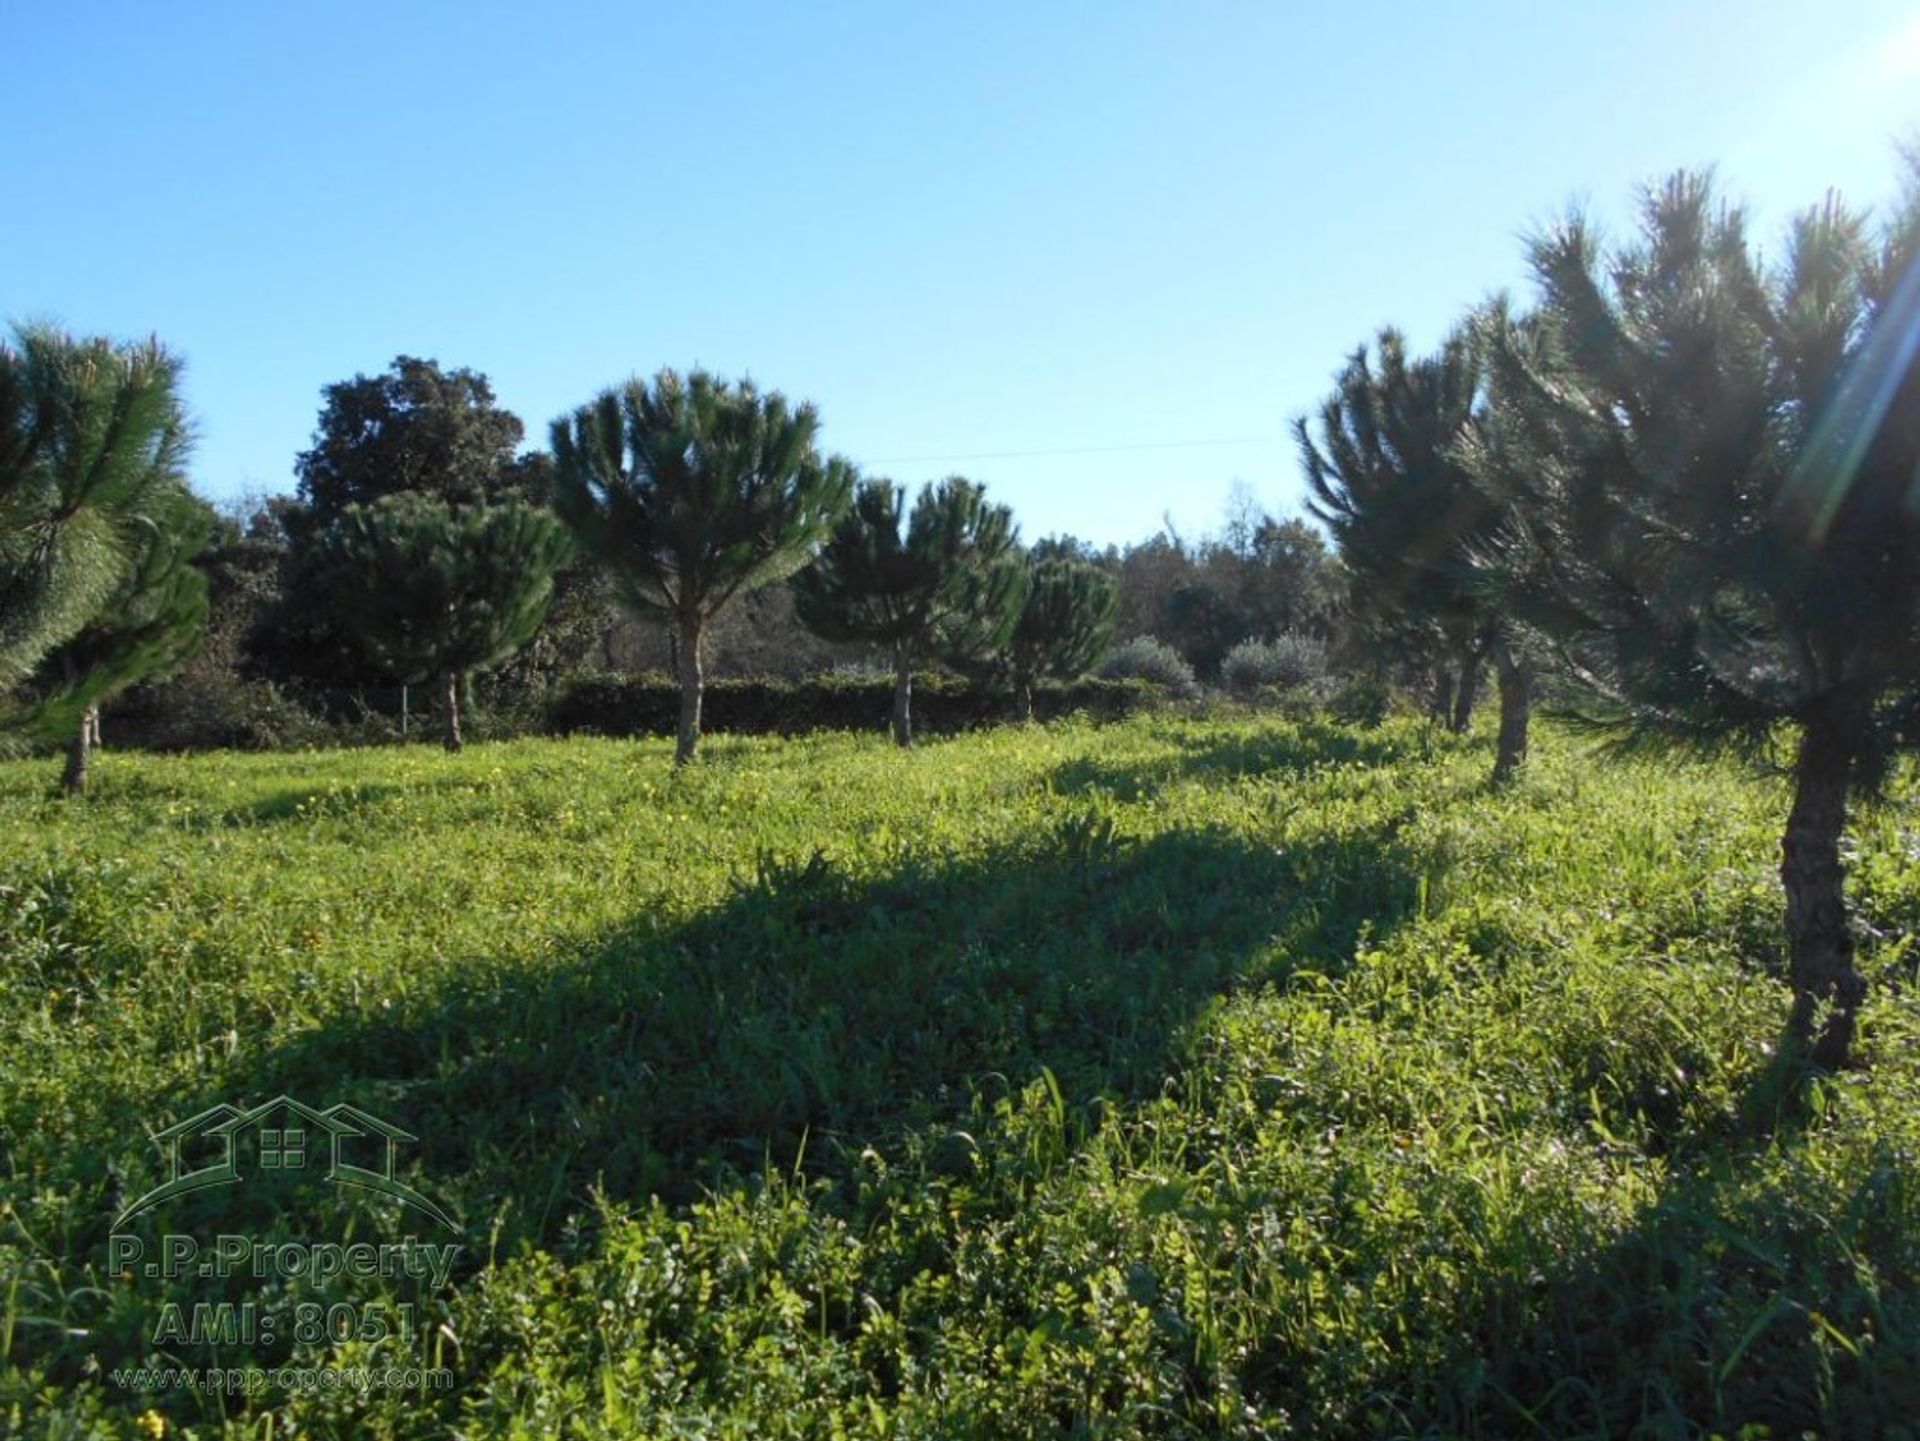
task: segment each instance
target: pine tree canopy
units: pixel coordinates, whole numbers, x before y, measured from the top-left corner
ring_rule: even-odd
[[[75,339],[44,325],[18,329],[13,346],[0,342],[0,688],[24,680],[48,651],[86,626],[127,580],[155,515],[184,487],[184,468],[191,437],[177,392],[181,364],[156,341],[120,344],[104,339]]]
[[[1066,560],[1042,560],[1030,566],[1025,597],[1008,644],[1008,664],[1017,685],[1027,685],[1040,678],[1072,679],[1087,672],[1102,659],[1111,643],[1118,596],[1113,576],[1094,567]]]
[[[43,659],[34,688],[39,694],[22,729],[46,738],[67,735],[84,712],[139,682],[167,677],[191,659],[202,643],[209,604],[209,583],[197,562],[213,536],[216,518],[208,505],[181,488],[155,505],[148,524],[139,529],[129,572],[92,621]]]
[[[1025,579],[1016,550],[1017,540],[1009,508],[987,502],[983,486],[957,476],[921,490],[909,515],[904,513],[905,489],[884,478],[862,482],[849,513],[833,531],[813,565],[793,578],[797,612],[805,625],[828,640],[875,642],[917,657],[946,652],[977,656],[1003,643],[1016,617]]]
[[[555,571],[570,553],[566,533],[551,513],[519,500],[460,507],[417,493],[402,493],[366,506],[351,506],[321,538],[324,566],[350,623],[373,659],[399,679],[415,683],[441,674],[490,669],[525,644],[546,614]]]
[[[1856,779],[1871,780],[1889,745],[1912,739],[1920,707],[1920,299],[1920,181],[1879,235],[1833,196],[1797,218],[1778,263],[1762,264],[1739,210],[1717,203],[1709,177],[1684,173],[1643,194],[1637,236],[1612,248],[1577,214],[1532,241],[1541,304],[1530,317],[1494,310],[1483,323],[1494,400],[1488,421],[1459,451],[1478,482],[1517,516],[1497,558],[1510,596],[1553,642],[1591,702],[1587,714],[1629,738],[1764,744],[1780,720],[1801,720],[1837,699],[1870,712]]]
[[[1355,584],[1357,605],[1380,629],[1405,633],[1432,626],[1456,644],[1486,627],[1488,618],[1463,557],[1492,527],[1493,509],[1454,456],[1455,443],[1472,422],[1481,384],[1481,364],[1470,334],[1455,334],[1434,357],[1409,360],[1401,334],[1388,328],[1377,337],[1377,365],[1363,347],[1353,352],[1318,414],[1318,439],[1307,417],[1295,420],[1294,431],[1310,492],[1309,509],[1328,529]]]
[[[763,393],[750,381],[731,383],[698,369],[684,376],[666,368],[650,382],[635,379],[553,424],[554,505],[587,553],[607,567],[629,604],[643,612],[703,622],[737,593],[783,577],[803,565],[847,505],[853,489],[853,467],[840,457],[823,458],[817,451],[818,412],[810,404],[791,405],[780,392]]]

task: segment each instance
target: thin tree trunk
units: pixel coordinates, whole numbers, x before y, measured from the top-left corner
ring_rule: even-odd
[[[89,732],[89,744],[96,749],[103,745],[100,718],[100,707],[96,705],[89,708],[85,717]]]
[[[1817,1066],[1837,1070],[1849,1064],[1857,1011],[1865,997],[1866,981],[1855,968],[1853,939],[1848,924],[1839,845],[1846,818],[1847,792],[1865,721],[1864,706],[1850,697],[1836,696],[1817,706],[1805,723],[1796,764],[1794,798],[1783,837],[1780,875],[1785,896],[1786,926],[1791,949],[1790,978],[1795,995],[1788,1032]]]
[[[1477,700],[1481,654],[1477,647],[1468,646],[1461,653],[1459,676],[1454,698],[1454,705],[1450,727],[1455,734],[1464,734],[1469,730],[1473,711]]]
[[[464,746],[460,719],[458,678],[455,670],[448,668],[442,672],[441,680],[443,732],[443,743],[447,752],[458,753]]]
[[[63,778],[64,789],[69,794],[77,795],[85,791],[89,778],[92,743],[97,722],[97,707],[89,707],[81,716],[73,738],[70,743]]]
[[[1454,695],[1454,678],[1444,664],[1436,668],[1434,678],[1434,690],[1430,705],[1430,718],[1434,724],[1444,726],[1450,724]]]
[[[681,695],[675,761],[676,765],[687,765],[695,759],[701,734],[701,723],[704,683],[702,652],[702,625],[698,618],[688,618],[682,622],[676,645],[676,656]]]
[[[895,654],[895,682],[892,707],[891,727],[894,740],[900,747],[908,747],[912,744],[911,702],[912,672],[910,658],[904,647],[897,647]]]
[[[1510,781],[1526,758],[1533,677],[1531,665],[1515,656],[1505,640],[1497,643],[1495,651],[1499,696],[1499,727],[1496,758],[1492,779],[1496,787]]]
[[[1023,723],[1031,722],[1033,715],[1033,696],[1031,680],[1022,678],[1016,681],[1016,700],[1018,720]]]

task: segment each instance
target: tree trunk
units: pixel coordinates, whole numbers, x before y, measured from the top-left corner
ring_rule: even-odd
[[[82,715],[69,746],[63,781],[64,790],[71,795],[83,793],[89,780],[91,753],[98,716],[98,707],[89,707]]]
[[[1864,705],[1848,696],[1836,694],[1817,704],[1805,723],[1796,764],[1794,797],[1783,838],[1780,875],[1784,893],[1794,1002],[1788,1033],[1816,1065],[1835,1070],[1849,1065],[1857,1011],[1864,998],[1867,984],[1855,967],[1853,941],[1848,922],[1839,845],[1846,818],[1847,793],[1866,718]]]
[[[443,733],[443,743],[447,752],[458,753],[463,747],[459,703],[458,674],[450,668],[443,671],[441,677]]]
[[[911,716],[910,712],[912,679],[911,661],[905,647],[895,649],[895,682],[893,698],[891,724],[893,738],[900,747],[909,747],[912,742]]]
[[[1531,665],[1515,656],[1507,642],[1497,643],[1495,653],[1499,695],[1499,727],[1496,759],[1492,779],[1495,786],[1503,785],[1510,781],[1526,758],[1533,677]]]
[[[1481,655],[1478,648],[1469,646],[1461,652],[1459,676],[1454,698],[1454,704],[1450,727],[1455,734],[1464,734],[1469,730],[1473,711],[1477,700]]]
[[[100,720],[100,707],[96,705],[89,708],[86,713],[86,722],[89,733],[89,742],[91,746],[97,748],[103,745]]]
[[[701,721],[704,685],[702,652],[703,628],[698,617],[683,620],[677,639],[675,652],[681,693],[675,765],[687,765],[695,759],[701,734]]]
[[[1032,685],[1030,680],[1023,678],[1016,681],[1016,695],[1017,717],[1021,723],[1031,722],[1033,715],[1033,704]]]
[[[1430,705],[1430,718],[1434,724],[1444,726],[1450,723],[1454,697],[1454,683],[1452,675],[1445,665],[1436,666],[1434,677],[1434,690]]]

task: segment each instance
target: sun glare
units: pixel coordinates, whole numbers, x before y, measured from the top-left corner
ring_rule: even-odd
[[[1920,21],[1916,21],[1891,33],[1881,45],[1875,47],[1872,69],[1885,78],[1902,78],[1920,75]]]

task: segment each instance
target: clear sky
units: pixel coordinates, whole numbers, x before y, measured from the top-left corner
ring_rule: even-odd
[[[551,419],[628,375],[697,363],[817,402],[829,446],[904,482],[964,472],[1013,505],[1027,537],[1067,530],[1103,542],[1145,537],[1167,513],[1188,530],[1213,528],[1235,479],[1281,511],[1301,493],[1287,422],[1319,399],[1343,354],[1386,322],[1428,347],[1469,302],[1524,281],[1518,236],[1577,199],[1618,218],[1637,183],[1682,165],[1713,164],[1773,237],[1788,213],[1834,185],[1864,203],[1891,196],[1898,140],[1920,126],[1920,15],[1895,0],[1384,4],[894,3],[192,3],[0,0],[0,123],[10,204],[0,230],[0,315],[125,336],[156,332],[188,360],[188,393],[201,429],[195,482],[210,497],[289,488],[326,384],[410,353],[484,371],[539,444]]]

